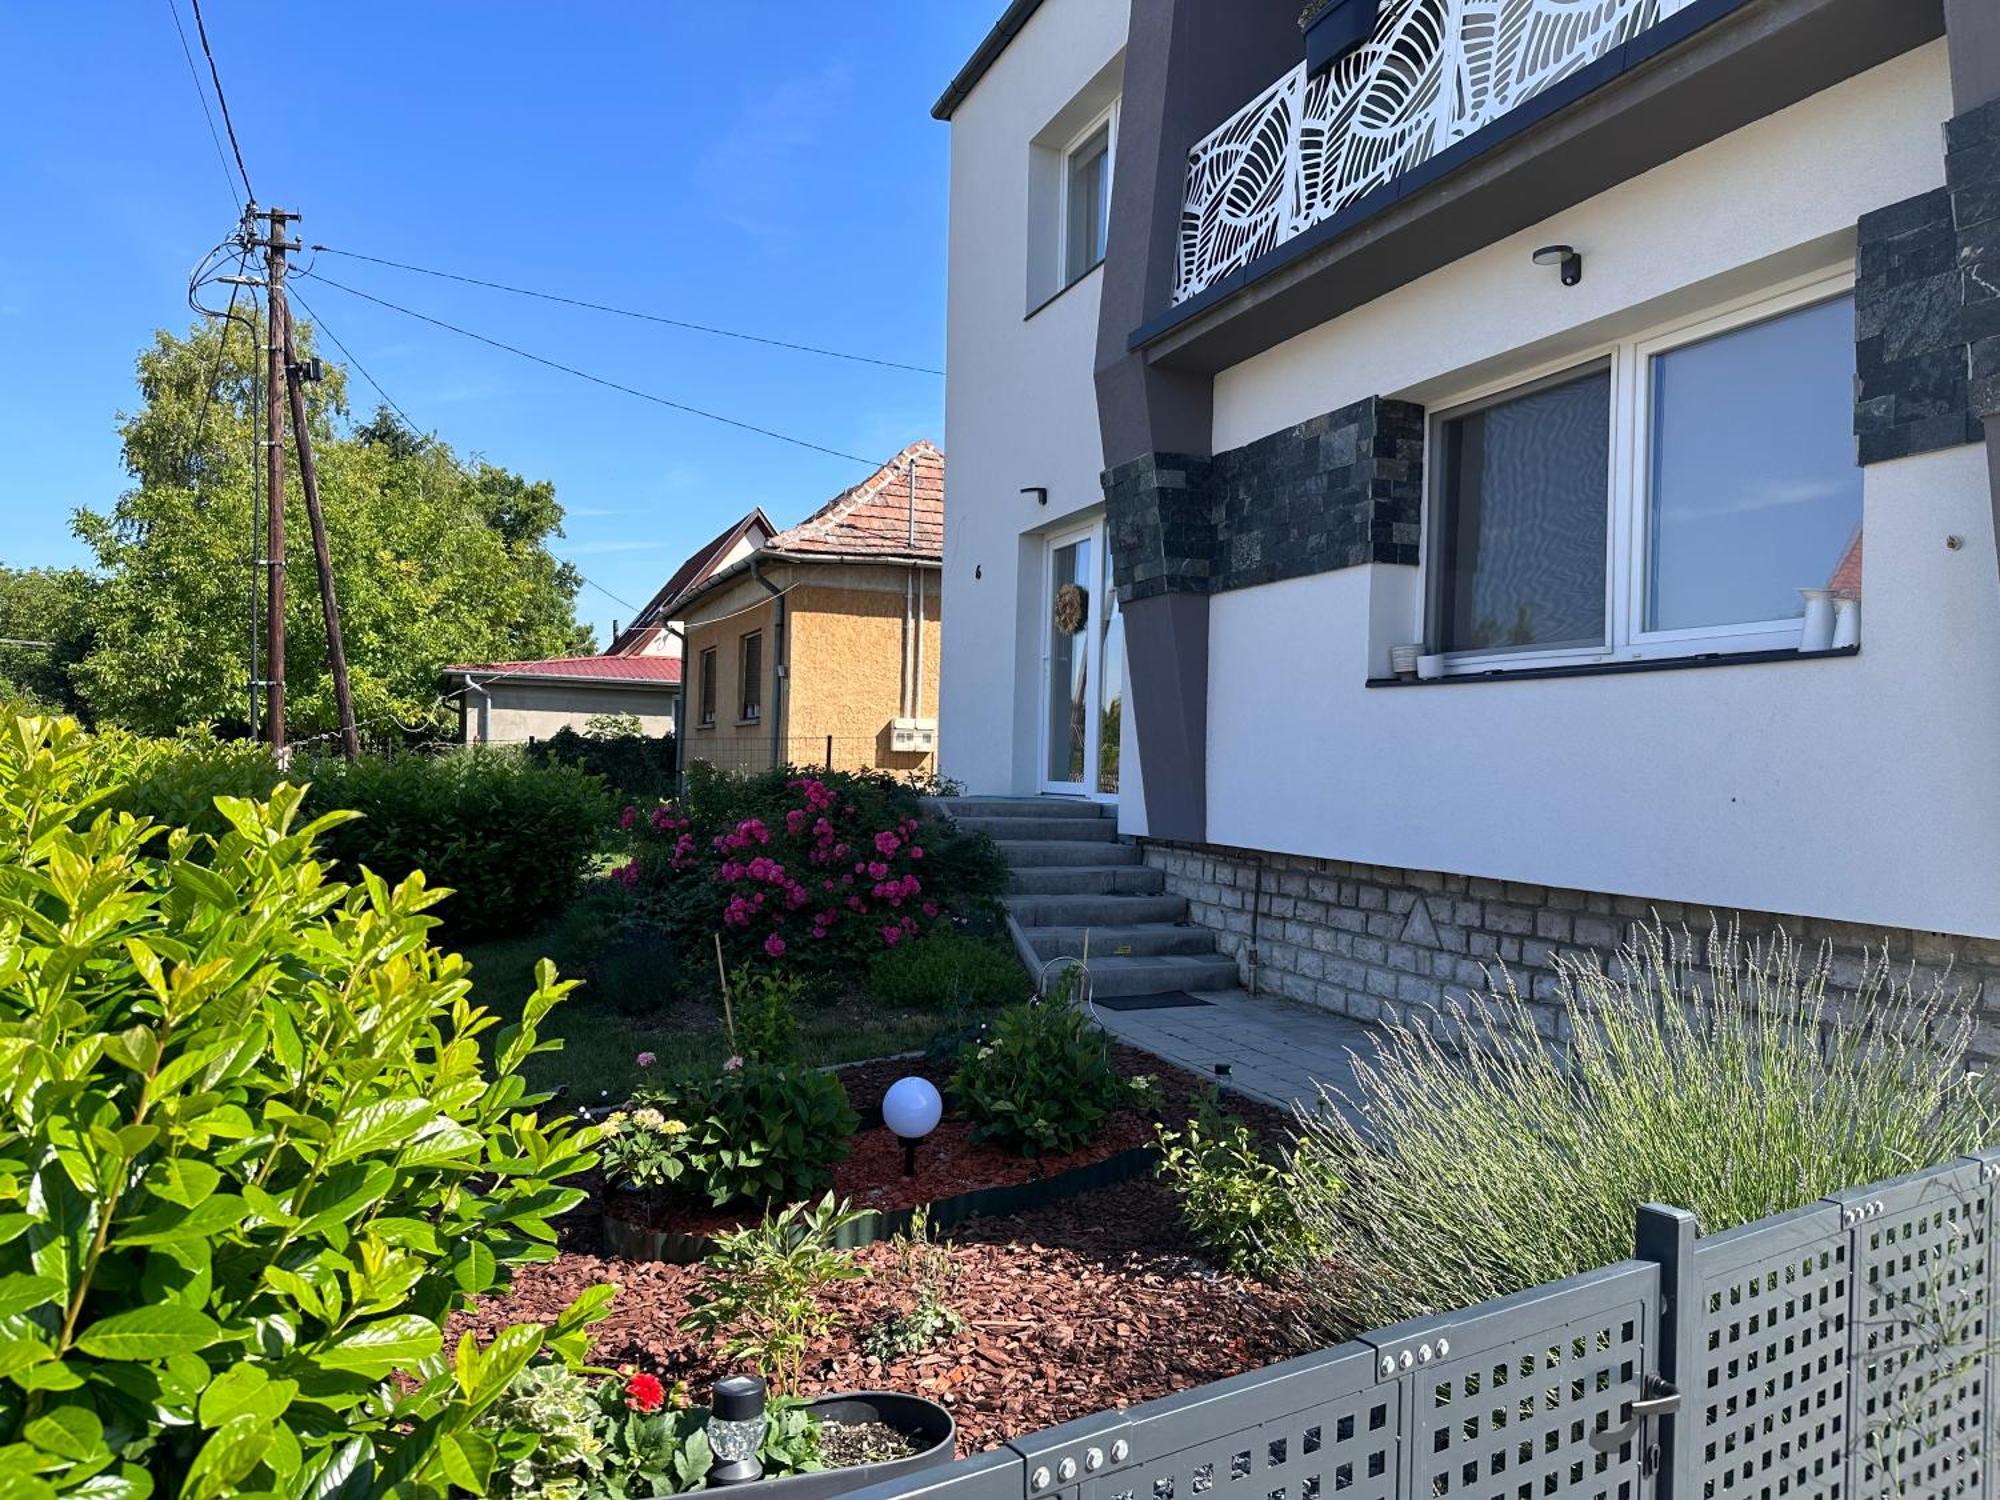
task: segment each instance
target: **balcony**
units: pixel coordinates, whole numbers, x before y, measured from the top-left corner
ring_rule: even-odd
[[[1373,38],[1311,78],[1302,62],[1190,150],[1179,235],[1174,302],[1180,305],[1258,262],[1296,237],[1396,181],[1691,6],[1699,0],[1385,0]]]

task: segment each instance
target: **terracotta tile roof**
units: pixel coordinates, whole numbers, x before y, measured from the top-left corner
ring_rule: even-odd
[[[757,528],[768,538],[776,529],[760,507],[753,510],[689,556],[607,649],[605,655],[622,656],[641,653],[671,618],[670,607],[709,576],[740,540]]]
[[[527,677],[557,680],[584,680],[669,685],[679,684],[682,676],[682,663],[679,658],[656,656],[600,656],[452,665],[444,669],[448,674],[470,674],[485,677]]]
[[[796,556],[839,555],[942,561],[946,456],[929,441],[919,439],[864,482],[841,495],[801,523],[777,534],[766,546],[771,553]],[[909,482],[911,462],[915,465],[914,502]]]
[[[1829,590],[1858,597],[1862,591],[1863,545],[1863,533],[1857,528],[1846,551],[1826,585]]]

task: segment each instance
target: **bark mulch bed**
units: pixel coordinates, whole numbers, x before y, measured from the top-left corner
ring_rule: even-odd
[[[1203,1261],[1165,1187],[1147,1177],[1017,1215],[970,1220],[938,1238],[950,1249],[955,1278],[948,1299],[969,1321],[965,1331],[921,1353],[885,1363],[863,1354],[860,1341],[872,1325],[913,1304],[892,1244],[872,1244],[855,1253],[868,1275],[834,1290],[843,1321],[807,1362],[805,1394],[885,1388],[927,1395],[948,1407],[959,1426],[959,1452],[969,1454],[1080,1416],[1160,1397],[1261,1366],[1295,1351],[1286,1331],[1291,1299],[1265,1285],[1219,1272]],[[609,1317],[595,1328],[590,1357],[605,1365],[632,1364],[668,1380],[687,1379],[700,1399],[708,1383],[733,1370],[715,1358],[711,1341],[677,1328],[703,1278],[700,1267],[604,1258],[596,1217],[585,1210],[567,1219],[559,1259],[518,1272],[512,1291],[454,1319],[447,1344],[469,1329],[483,1340],[512,1322],[553,1320],[581,1291],[607,1280],[620,1288]],[[1161,1096],[1152,1118],[1175,1125],[1189,1118],[1206,1081],[1135,1049],[1113,1045],[1120,1072],[1153,1074]],[[895,1079],[916,1074],[945,1085],[950,1071],[918,1058],[860,1064],[840,1071],[854,1108],[879,1132],[880,1096]],[[1267,1138],[1287,1129],[1286,1112],[1227,1093],[1225,1106]],[[1132,1115],[1113,1125],[1124,1146],[1151,1139],[1151,1124]],[[943,1139],[950,1121],[926,1147],[948,1175],[952,1159]],[[1031,1162],[1005,1158],[1016,1182],[1036,1170]],[[904,1202],[867,1200],[858,1182],[837,1190],[878,1207]],[[1120,1148],[1101,1141],[1078,1160],[1097,1160]],[[902,1183],[899,1146],[890,1162],[890,1188]],[[948,1190],[979,1186],[959,1172]]]
[[[1199,1259],[1164,1188],[1141,1179],[1019,1216],[971,1221],[946,1237],[956,1275],[949,1299],[969,1320],[965,1331],[929,1350],[885,1364],[861,1353],[860,1338],[873,1323],[909,1305],[912,1297],[897,1275],[894,1247],[877,1243],[855,1253],[870,1275],[837,1289],[844,1322],[807,1363],[804,1384],[808,1395],[859,1388],[923,1393],[947,1406],[958,1424],[960,1453],[970,1454],[1079,1416],[1159,1397],[1267,1364],[1292,1352],[1284,1331],[1287,1300],[1263,1285],[1215,1272]],[[699,1399],[714,1379],[733,1370],[714,1358],[710,1340],[678,1330],[702,1269],[566,1252],[559,1260],[519,1271],[512,1292],[454,1320],[446,1345],[470,1328],[482,1341],[513,1321],[549,1321],[586,1288],[606,1280],[620,1287],[610,1317],[594,1329],[591,1358],[606,1365],[632,1364],[669,1380],[686,1379]]]

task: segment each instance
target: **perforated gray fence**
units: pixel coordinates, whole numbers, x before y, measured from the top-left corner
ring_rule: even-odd
[[[1688,1212],[1655,1205],[1640,1209],[1633,1260],[1473,1308],[1401,1324],[1342,1346],[1129,1409],[1099,1413],[915,1478],[858,1492],[857,1500],[1655,1500],[1878,1500],[1897,1496],[2000,1500],[1988,1449],[1995,1416],[1992,1329],[1999,1148],[1928,1171],[1838,1195],[1792,1213],[1705,1238]]]

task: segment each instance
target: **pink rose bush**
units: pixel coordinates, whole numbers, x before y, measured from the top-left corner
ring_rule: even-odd
[[[922,814],[914,794],[886,777],[867,773],[789,774],[705,785],[688,806],[628,807],[620,820],[637,851],[631,864],[614,872],[614,878],[639,894],[663,926],[705,950],[709,933],[719,931],[730,962],[780,962],[814,968],[865,962],[997,893],[1004,871],[986,842]],[[942,845],[956,857],[924,861]]]

